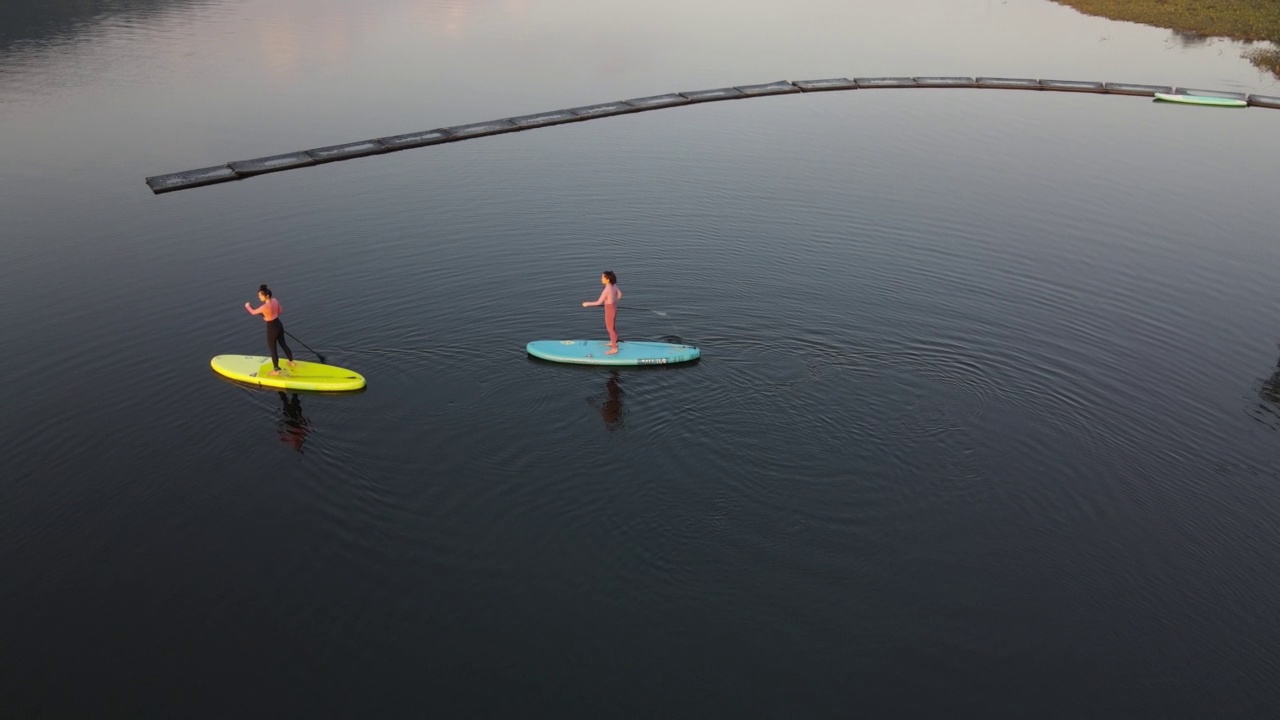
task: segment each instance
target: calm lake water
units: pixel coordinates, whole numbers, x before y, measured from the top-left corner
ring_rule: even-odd
[[[492,137],[153,197],[143,177],[286,151],[642,95],[771,81],[890,75],[982,75],[1168,84],[1280,94],[1229,42],[1182,45],[1166,31],[1090,18],[1044,1],[637,3],[552,1],[107,0],[75,3],[9,3],[0,10],[0,321],[6,381],[0,411],[0,716],[193,717],[1263,717],[1280,704],[1280,294],[1280,208],[1274,190],[1280,111],[1188,109],[1130,97],[967,90],[857,91],[715,103]],[[295,396],[237,386],[209,371],[211,355],[264,352],[262,324],[241,307],[264,281],[276,289],[291,334],[370,380],[363,394]],[[583,310],[605,268],[617,271],[627,299],[619,323],[624,339],[679,337],[704,349],[695,366],[613,371],[538,363],[523,353],[530,339],[604,336],[599,310]]]

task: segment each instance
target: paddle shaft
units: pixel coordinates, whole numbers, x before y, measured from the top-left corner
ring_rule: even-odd
[[[618,309],[623,309],[653,313],[654,314],[665,319],[671,328],[673,335],[678,336],[675,326],[668,314],[666,312],[631,306],[616,305]]]
[[[306,349],[316,356],[320,363],[325,363],[325,357],[307,345],[295,336],[290,333],[285,329],[283,333],[300,344]]]
[[[647,312],[653,313],[663,317],[667,317],[667,313],[660,311],[632,306],[617,305],[617,309],[623,309]],[[587,306],[591,308],[595,306]]]

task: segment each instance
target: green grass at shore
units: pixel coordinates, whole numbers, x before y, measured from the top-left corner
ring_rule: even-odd
[[[1119,20],[1136,22],[1203,36],[1218,36],[1244,41],[1268,41],[1277,47],[1256,49],[1246,52],[1246,57],[1257,66],[1280,76],[1280,0],[1054,0],[1088,14]]]

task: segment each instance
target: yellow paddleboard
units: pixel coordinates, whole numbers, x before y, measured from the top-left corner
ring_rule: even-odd
[[[286,360],[280,359],[280,375],[270,375],[273,368],[269,356],[220,355],[212,358],[211,365],[214,371],[231,379],[264,387],[297,390],[322,391],[348,391],[362,389],[365,385],[365,378],[354,371],[331,365],[296,360],[295,367],[290,368]]]

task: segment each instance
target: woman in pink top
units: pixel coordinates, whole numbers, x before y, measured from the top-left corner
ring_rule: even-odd
[[[280,370],[277,349],[277,342],[284,349],[290,368],[295,367],[293,355],[284,337],[284,327],[279,318],[281,307],[278,300],[274,299],[271,291],[266,284],[261,284],[257,295],[263,304],[256,309],[251,307],[250,303],[245,303],[245,309],[252,314],[261,315],[266,323],[267,343],[270,350],[272,363],[274,368],[270,375],[280,375]]]
[[[603,305],[605,312],[605,323],[610,339],[610,349],[605,353],[609,355],[616,354],[618,350],[618,337],[615,326],[617,303],[623,296],[621,291],[618,287],[616,274],[612,271],[605,271],[601,276],[601,281],[604,287],[599,298],[593,302],[583,302],[582,307],[598,306]]]

